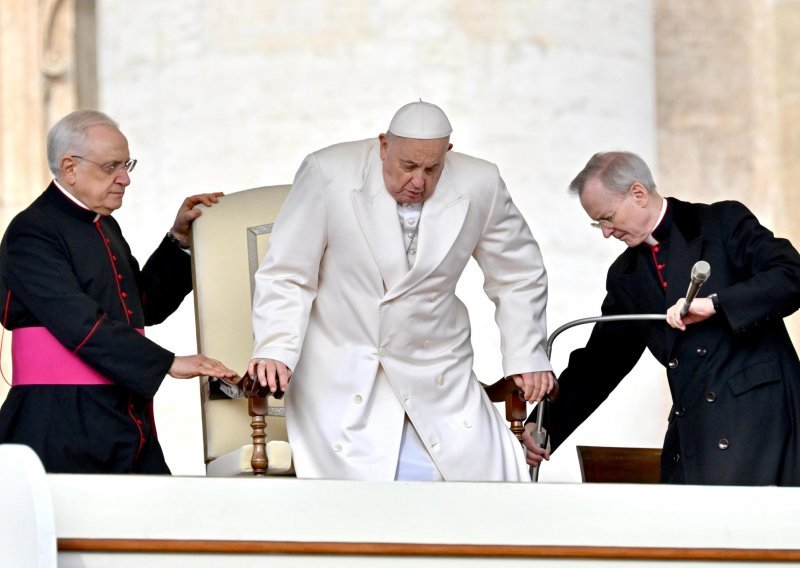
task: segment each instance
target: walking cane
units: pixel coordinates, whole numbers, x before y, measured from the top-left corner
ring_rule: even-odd
[[[579,325],[590,323],[630,321],[666,321],[666,314],[627,314],[621,315],[595,316],[574,320],[563,325],[558,328],[552,333],[548,339],[546,347],[546,352],[549,360],[552,350],[552,346],[554,341],[563,331]],[[545,407],[546,401],[554,401],[557,397],[557,386],[550,395],[537,404],[536,429],[530,434],[539,446],[545,448],[548,441],[547,433],[543,426]],[[538,481],[539,466],[531,466],[530,469],[531,480],[535,482]]]

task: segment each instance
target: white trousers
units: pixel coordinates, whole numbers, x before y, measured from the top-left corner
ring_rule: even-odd
[[[405,416],[395,480],[420,481],[443,481],[443,478],[431,458],[410,420]]]

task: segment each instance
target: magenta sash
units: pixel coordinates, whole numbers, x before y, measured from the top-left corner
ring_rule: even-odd
[[[27,327],[13,330],[12,335],[12,386],[39,385],[110,385],[114,383],[107,379],[84,362],[74,353],[65,347],[44,327]],[[138,329],[139,333],[144,334],[144,330]]]

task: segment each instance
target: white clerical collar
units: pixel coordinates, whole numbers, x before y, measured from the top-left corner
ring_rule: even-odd
[[[398,202],[397,205],[399,214],[405,215],[407,212],[419,214],[422,208],[423,204],[422,202],[402,204]]]
[[[69,199],[77,205],[83,209],[90,210],[89,208],[63,187],[60,184],[57,179],[54,179],[53,182],[56,187]],[[97,214],[93,222],[97,222],[101,216],[100,214]]]
[[[653,233],[659,225],[663,219],[666,213],[667,209],[667,202],[666,198],[662,198],[662,204],[660,214],[647,238],[645,239],[645,243],[651,246],[655,246],[659,244],[658,240],[654,238]]]

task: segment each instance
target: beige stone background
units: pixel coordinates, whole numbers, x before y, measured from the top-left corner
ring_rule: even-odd
[[[551,284],[548,320],[550,329],[599,311],[607,265],[623,248],[593,232],[577,202],[565,194],[566,185],[594,151],[621,148],[637,151],[652,165],[662,193],[696,201],[739,199],[777,233],[799,242],[797,181],[800,137],[800,0],[406,0],[232,1],[0,0],[0,223],[2,227],[48,183],[43,139],[51,123],[74,108],[98,107],[119,121],[139,162],[123,208],[115,214],[141,262],[170,225],[181,199],[190,193],[220,189],[229,192],[258,185],[290,182],[304,154],[331,143],[373,136],[385,128],[395,108],[418,97],[440,104],[452,118],[455,149],[495,161],[542,247]],[[669,402],[662,370],[645,359],[609,400],[572,438],[571,443],[660,446]],[[156,399],[159,430],[170,466],[176,474],[203,474],[197,382],[166,379]],[[492,323],[492,306],[482,294],[480,273],[471,265],[458,290],[472,312],[477,374],[489,381],[499,376],[498,339]],[[192,304],[189,299],[169,322],[148,330],[149,336],[178,354],[195,351]],[[542,481],[574,481],[580,478],[573,448],[566,446],[542,470]],[[573,330],[558,340],[553,358],[558,371],[570,349],[583,343],[589,330]],[[3,370],[9,379],[9,333],[3,346]],[[788,320],[796,338],[800,332],[797,315]]]

